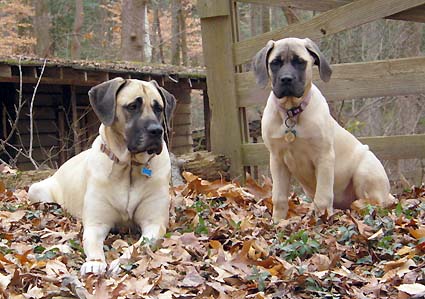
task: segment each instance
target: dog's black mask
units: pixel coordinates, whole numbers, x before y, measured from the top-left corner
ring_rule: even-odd
[[[157,100],[149,101],[143,105],[143,99],[140,97],[123,108],[127,119],[127,124],[125,130],[125,135],[127,142],[127,147],[130,152],[135,154],[143,152],[147,152],[149,154],[160,154],[162,151],[164,129],[162,125],[163,112],[163,108]],[[143,116],[145,108],[146,109],[152,109],[153,113],[149,113],[148,116]],[[145,106],[150,104],[149,108]]]
[[[269,67],[271,71],[271,77],[273,85],[273,92],[277,98],[290,97],[295,97],[299,98],[304,94],[306,78],[306,72],[307,62],[301,58],[295,55],[291,57],[285,57],[277,56],[269,63]]]

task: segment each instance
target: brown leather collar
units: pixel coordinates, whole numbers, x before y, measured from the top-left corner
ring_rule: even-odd
[[[120,163],[120,161],[118,157],[113,153],[105,143],[101,143],[100,148],[100,150],[108,156],[112,161],[116,163]],[[134,166],[139,166],[148,165],[154,156],[153,154],[148,160],[146,163],[141,163],[137,161],[132,159],[131,161],[131,165]]]
[[[117,163],[121,162],[120,161],[116,155],[109,149],[105,143],[102,143],[100,146],[100,150],[108,156],[113,162]]]
[[[299,105],[300,106],[296,106],[289,109],[286,109],[281,106],[277,98],[275,96],[274,99],[275,105],[277,106],[278,110],[279,110],[285,114],[286,114],[287,118],[292,118],[303,112],[309,103],[312,96],[312,93],[311,88],[310,90],[306,96],[303,99]]]

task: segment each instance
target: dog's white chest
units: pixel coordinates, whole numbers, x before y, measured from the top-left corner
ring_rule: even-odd
[[[145,178],[140,176],[130,178],[130,174],[126,172],[122,176],[120,180],[115,180],[116,184],[113,189],[114,190],[113,194],[110,194],[110,203],[120,215],[124,222],[132,220],[135,211],[143,199],[144,195],[144,190],[143,186],[149,178]]]

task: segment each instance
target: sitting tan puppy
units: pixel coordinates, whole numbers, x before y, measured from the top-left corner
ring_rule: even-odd
[[[253,62],[254,71],[258,84],[264,88],[271,79],[272,89],[262,117],[262,138],[270,153],[270,168],[273,181],[272,195],[273,207],[273,219],[278,220],[286,217],[288,210],[288,199],[291,174],[297,179],[308,196],[314,199],[315,212],[321,214],[327,211],[328,215],[332,214],[334,208],[347,209],[355,199],[366,199],[380,205],[388,205],[392,200],[388,178],[381,163],[366,145],[361,144],[355,137],[339,125],[330,115],[328,104],[319,90],[312,82],[312,65],[318,65],[321,79],[326,82],[331,78],[331,68],[315,43],[308,39],[286,38],[276,41],[269,41],[266,46],[257,53]]]
[[[93,87],[89,92],[90,103],[102,123],[99,129],[99,135],[93,143],[91,148],[81,153],[64,163],[53,176],[31,186],[29,190],[29,199],[34,202],[57,202],[74,216],[82,218],[84,230],[83,237],[83,246],[87,258],[81,269],[83,275],[90,272],[97,274],[104,273],[107,267],[103,250],[103,243],[110,229],[122,223],[133,222],[141,228],[143,238],[158,239],[165,234],[169,219],[169,186],[171,166],[164,135],[169,129],[169,124],[175,105],[175,98],[154,81],[127,80],[116,78]]]

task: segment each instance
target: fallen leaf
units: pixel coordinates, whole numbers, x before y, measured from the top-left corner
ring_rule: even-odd
[[[424,295],[425,297],[425,285],[417,283],[413,283],[415,284],[403,284],[397,287],[396,288],[400,291],[404,292],[410,295],[416,295],[414,296],[420,295]]]

